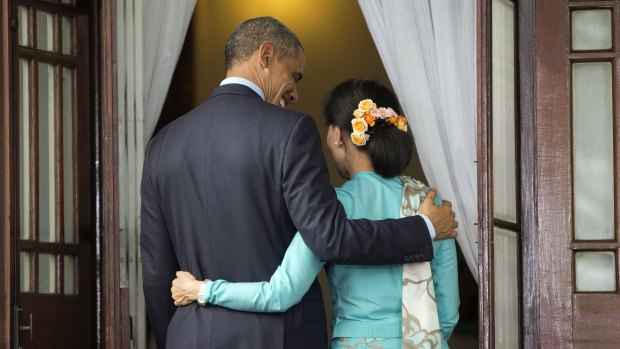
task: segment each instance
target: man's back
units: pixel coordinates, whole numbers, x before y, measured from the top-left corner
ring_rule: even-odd
[[[235,84],[219,87],[207,102],[162,130],[150,143],[145,164],[145,174],[149,177],[142,192],[151,193],[164,221],[142,220],[147,224],[163,224],[163,227],[143,226],[148,230],[165,229],[168,233],[159,234],[161,242],[143,236],[142,245],[167,244],[164,238],[167,234],[173,250],[166,252],[164,246],[158,255],[143,255],[143,259],[153,259],[158,267],[149,278],[145,269],[145,293],[149,292],[149,280],[170,282],[176,269],[189,270],[199,278],[224,279],[231,281],[259,281],[268,279],[279,264],[296,230],[289,215],[282,193],[283,160],[290,135],[303,115],[266,103],[247,87]],[[325,320],[320,289],[316,281],[302,302],[284,314],[258,314],[237,312],[217,307],[202,308],[196,305],[173,309],[170,298],[148,307],[166,307],[175,314],[168,328],[168,347],[257,348],[283,348],[289,334],[304,348],[319,348],[325,345]],[[156,302],[157,298],[147,295],[147,301]]]

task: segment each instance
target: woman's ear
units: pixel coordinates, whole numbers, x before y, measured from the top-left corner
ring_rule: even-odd
[[[341,135],[341,131],[339,127],[335,126],[330,126],[334,128],[334,141],[337,142],[341,142],[342,140]]]
[[[333,143],[337,148],[341,149],[344,145],[344,139],[342,138],[343,134],[338,126],[330,125],[328,135],[332,136],[329,138],[329,142]]]

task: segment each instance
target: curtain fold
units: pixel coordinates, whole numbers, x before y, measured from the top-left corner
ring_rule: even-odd
[[[153,0],[117,0],[116,14],[118,116],[119,217],[119,239],[120,287],[129,290],[129,312],[132,318],[132,337],[131,348],[154,348],[155,346],[149,338],[142,286],[139,244],[140,218],[140,185],[144,152],[159,118],[195,5],[196,0],[179,0],[175,1]]]
[[[144,116],[144,143],[147,144],[155,128],[165,101],[170,83],[177,63],[195,6],[197,0],[178,0],[174,1],[164,0],[150,0],[143,8],[143,44]]]
[[[475,0],[357,0],[360,6],[391,82],[410,123],[425,175],[431,186],[436,186],[441,196],[451,201],[459,223],[457,240],[470,270],[477,281],[477,236],[476,123],[475,36],[476,31]]]

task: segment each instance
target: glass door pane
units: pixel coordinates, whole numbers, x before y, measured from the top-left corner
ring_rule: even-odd
[[[614,182],[613,159],[614,144],[613,136],[612,97],[612,65],[608,62],[598,62],[594,63],[573,63],[573,149],[574,203],[575,223],[574,227],[576,240],[610,240],[614,238]]]
[[[18,8],[18,45],[25,46],[31,46],[31,34],[30,29],[32,26],[31,22],[30,9],[31,8],[19,5]]]
[[[56,231],[55,227],[56,223],[55,215],[56,203],[56,182],[55,125],[55,69],[54,65],[38,62],[38,98],[39,116],[38,121],[39,125],[38,129],[39,133],[38,137],[39,175],[39,241],[46,242],[57,242]]]
[[[74,42],[73,37],[74,39],[75,22],[74,18],[70,17],[63,16],[61,17],[62,37],[61,41],[62,43],[62,53],[69,55],[74,54]]]
[[[54,17],[52,14],[38,10],[36,13],[36,25],[37,29],[36,34],[36,47],[41,50],[52,51],[54,50],[54,23],[53,19]]]
[[[71,256],[64,256],[64,295],[76,295],[77,293],[76,287],[77,283],[77,278],[76,274],[77,268],[77,257]]]
[[[496,227],[494,235],[494,286],[495,334],[495,347],[505,349],[519,349],[519,309],[518,254],[518,238],[517,233]]]
[[[572,50],[607,50],[612,48],[612,10],[577,10],[572,12],[571,24],[572,28],[571,30],[572,46]]]
[[[74,149],[73,145],[74,139],[73,135],[74,123],[74,70],[69,68],[62,68],[62,109],[63,160],[63,205],[64,243],[75,243],[75,234],[74,219],[75,215],[74,208],[74,202],[75,198],[74,191]]]
[[[610,251],[600,252],[575,252],[575,290],[578,292],[612,292],[616,291],[616,258],[615,253]]]
[[[57,280],[58,275],[57,272],[57,258],[55,255],[42,253],[38,255],[38,292],[41,294],[54,294],[58,293]]]
[[[34,291],[33,288],[32,275],[33,277],[32,268],[32,253],[28,252],[20,252],[19,255],[20,256],[19,261],[20,265],[19,267],[20,273],[19,277],[20,283],[20,292],[28,292],[30,293]]]
[[[506,0],[494,0],[492,4],[493,17],[492,38],[492,70],[493,142],[493,187],[494,199],[493,206],[495,218],[517,224],[517,189],[515,109],[515,41],[514,2]]]
[[[30,146],[30,133],[31,129],[30,122],[30,61],[21,58],[19,61],[18,83],[19,87],[19,97],[18,104],[19,112],[18,116],[19,142],[18,150],[19,156],[19,220],[20,239],[24,240],[32,239],[30,222],[31,220],[31,203],[30,172],[31,165]]]

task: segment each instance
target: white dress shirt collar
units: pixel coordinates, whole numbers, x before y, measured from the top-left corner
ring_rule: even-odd
[[[238,77],[228,77],[221,82],[220,86],[228,84],[240,84],[245,86],[251,89],[255,92],[264,100],[265,100],[265,96],[264,92],[260,89],[260,87],[251,81],[244,78]]]

